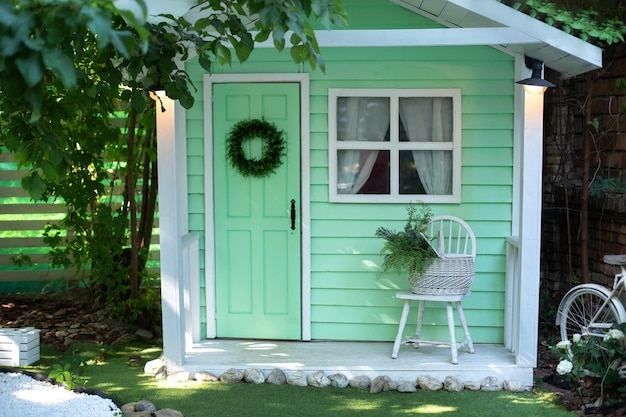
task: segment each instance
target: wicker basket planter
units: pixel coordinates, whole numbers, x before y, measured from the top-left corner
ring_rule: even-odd
[[[432,263],[426,269],[423,273],[409,275],[408,279],[412,292],[418,294],[449,295],[462,295],[467,293],[474,277],[474,261],[472,256],[468,255],[448,255],[434,259]]]

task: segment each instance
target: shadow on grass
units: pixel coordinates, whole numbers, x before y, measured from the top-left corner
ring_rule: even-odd
[[[104,392],[119,404],[146,399],[151,401],[159,408],[169,408],[181,411],[185,417],[203,417],[212,415],[244,417],[285,416],[442,416],[486,417],[493,416],[571,417],[572,414],[562,408],[553,394],[541,391],[537,393],[483,392],[464,391],[459,393],[418,391],[410,394],[394,392],[371,394],[367,391],[353,388],[321,388],[263,384],[255,385],[242,383],[229,385],[194,381],[180,382],[169,382],[156,379],[143,373],[143,365],[146,361],[157,358],[161,353],[161,348],[138,343],[109,346],[90,344],[72,345],[65,353],[61,353],[55,346],[41,345],[41,361],[37,364],[22,369],[47,375],[54,364],[70,364],[73,377],[77,384]],[[130,357],[140,357],[139,366],[129,366]]]

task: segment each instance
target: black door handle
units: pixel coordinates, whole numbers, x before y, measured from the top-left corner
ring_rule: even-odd
[[[291,230],[295,230],[296,226],[295,227],[296,218],[296,214],[295,201],[293,198],[291,201],[290,217],[291,219]]]

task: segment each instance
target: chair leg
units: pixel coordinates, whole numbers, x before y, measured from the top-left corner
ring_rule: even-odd
[[[446,305],[448,320],[448,324],[450,335],[450,346],[451,350],[452,364],[458,364],[457,350],[457,346],[455,334],[455,329],[453,311],[452,307],[451,302],[447,302]]]
[[[391,357],[396,360],[398,353],[399,349],[402,339],[403,332],[407,321],[408,315],[410,308],[410,300],[406,298],[404,305],[402,315],[400,320],[398,332],[395,341]]]
[[[415,336],[413,339],[417,341],[413,342],[413,344],[414,348],[419,348],[419,340],[421,340],[421,330],[423,321],[424,313],[425,301],[421,300],[420,300],[418,309],[417,320]]]
[[[457,309],[458,313],[465,335],[465,340],[468,346],[469,350],[470,353],[474,353],[474,349],[472,341],[467,325],[462,306],[461,302],[457,302]]]

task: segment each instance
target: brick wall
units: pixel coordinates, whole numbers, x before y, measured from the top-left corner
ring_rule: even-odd
[[[586,124],[585,109],[589,98],[592,120],[597,118],[599,129],[593,133],[590,169],[592,178],[598,183],[598,177],[626,180],[626,118],[622,109],[626,102],[626,91],[617,89],[617,79],[626,80],[626,47],[620,45],[604,51],[604,68],[590,74],[592,82],[592,96],[588,94],[586,75],[556,82],[557,87],[546,93],[546,118],[544,152],[543,216],[542,229],[542,290],[557,298],[578,282],[581,275],[580,262],[580,226],[581,188],[583,169],[583,135]],[[605,254],[626,254],[626,194],[611,191],[589,198],[589,271],[591,280],[606,285],[612,283],[612,277],[616,271],[613,267],[604,264],[602,259]],[[546,78],[554,82],[559,76],[546,70]]]

